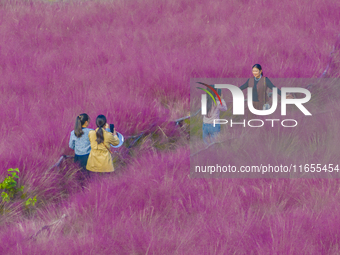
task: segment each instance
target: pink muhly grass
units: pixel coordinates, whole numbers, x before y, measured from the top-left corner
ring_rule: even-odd
[[[189,111],[190,77],[251,77],[251,66],[259,62],[264,69],[265,76],[276,78],[318,77],[327,65],[328,57],[338,33],[340,7],[338,1],[313,2],[301,0],[293,2],[258,1],[254,7],[248,0],[222,2],[177,0],[169,2],[143,1],[50,3],[9,1],[0,3],[0,92],[1,110],[0,161],[3,179],[9,167],[19,167],[22,181],[29,194],[37,194],[47,205],[39,205],[34,219],[28,220],[20,228],[20,202],[15,202],[9,208],[12,212],[1,219],[1,254],[13,254],[19,251],[35,254],[61,253],[132,254],[302,254],[326,254],[337,253],[338,219],[338,180],[241,180],[189,179],[189,146],[171,152],[155,153],[151,138],[140,145],[146,152],[139,152],[119,177],[90,183],[88,193],[77,193],[76,170],[72,164],[65,164],[51,172],[46,171],[61,155],[74,153],[68,147],[69,134],[73,130],[75,117],[84,111],[91,116],[91,129],[98,114],[105,114],[124,136],[135,135],[153,125],[161,127],[167,136],[178,135],[171,125],[164,127],[164,123],[186,115]],[[249,140],[232,141],[226,149],[229,162],[246,164],[250,158],[255,165],[264,161],[273,162],[273,155],[286,164],[298,159],[302,149],[304,159],[323,159],[336,160],[338,136],[335,124],[305,127],[305,131],[298,129],[292,134],[281,128],[272,129],[268,138],[258,130]],[[43,232],[37,242],[24,240],[45,224],[60,217],[64,212],[69,215],[59,227],[53,228],[51,237]],[[256,150],[256,142],[266,141],[271,152]],[[326,115],[317,119],[334,123],[334,117]],[[311,132],[314,127],[322,141],[317,143]],[[257,151],[250,157],[240,156],[245,151]],[[295,147],[284,138],[301,142]],[[335,135],[332,140],[321,132],[330,132]],[[275,131],[280,131],[283,138],[276,137]]]
[[[186,165],[189,156],[186,147],[170,153],[146,153],[134,161],[119,178],[106,178],[90,184],[87,192],[72,195],[69,200],[58,208],[48,207],[40,211],[38,218],[47,219],[65,213],[69,214],[63,223],[51,230],[56,241],[48,241],[48,232],[42,233],[37,242],[32,243],[21,239],[29,233],[34,233],[33,229],[19,235],[18,249],[27,249],[36,254],[42,254],[49,247],[59,253],[69,252],[82,253],[89,249],[96,253],[107,254],[117,252],[121,254],[142,253],[195,253],[199,251],[204,254],[217,253],[221,254],[238,252],[242,254],[275,252],[282,253],[297,253],[302,245],[309,253],[324,253],[333,250],[334,240],[325,237],[338,235],[338,228],[330,226],[330,222],[338,222],[337,214],[333,213],[338,195],[338,183],[334,180],[291,180],[245,179],[241,180],[215,179],[189,179]],[[33,224],[27,221],[24,226]],[[325,238],[319,238],[321,233]]]

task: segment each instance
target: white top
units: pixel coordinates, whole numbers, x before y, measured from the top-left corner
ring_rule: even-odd
[[[214,119],[219,119],[220,110],[221,111],[227,111],[227,107],[226,103],[224,99],[221,99],[222,103],[222,106],[219,100],[216,100],[217,106],[213,103],[213,105],[209,113],[203,117],[203,122],[206,123],[213,124]]]

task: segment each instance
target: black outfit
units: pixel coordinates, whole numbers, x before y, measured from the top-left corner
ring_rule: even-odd
[[[86,169],[87,162],[89,155],[90,154],[85,154],[87,155],[75,155],[74,160],[75,163],[78,163],[81,168],[81,170],[80,170],[85,177],[90,178],[90,171]]]
[[[254,78],[254,82],[253,95],[253,102],[257,102],[259,101],[258,98],[257,85],[258,81],[255,80],[255,76]],[[266,85],[268,88],[273,89],[273,87],[275,87],[269,79],[269,78],[266,77],[265,79]],[[242,90],[246,89],[248,86],[249,78],[243,85],[239,87]],[[277,89],[279,95],[281,96],[281,90],[279,89]]]

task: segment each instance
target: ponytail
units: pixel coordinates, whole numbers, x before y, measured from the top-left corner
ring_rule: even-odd
[[[84,133],[82,130],[82,126],[86,123],[85,122],[89,120],[89,116],[85,113],[83,113],[76,117],[76,119],[74,131],[76,137],[80,138]]]
[[[97,130],[96,135],[97,139],[96,140],[98,144],[102,143],[104,142],[103,127],[106,123],[107,121],[105,116],[103,115],[99,115],[96,120],[96,124],[99,129]]]

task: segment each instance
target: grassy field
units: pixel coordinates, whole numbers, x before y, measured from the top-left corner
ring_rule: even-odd
[[[339,32],[340,16],[340,3],[334,0],[318,1],[297,0],[288,2],[235,0],[222,1],[188,0],[157,1],[150,0],[51,2],[0,0],[0,127],[0,182],[6,177],[8,168],[20,168],[18,185],[23,185],[27,197],[38,197],[35,206],[25,206],[25,200],[18,197],[9,202],[0,202],[0,254],[314,254],[339,254],[340,218],[340,182],[333,179],[191,179],[189,170],[191,149],[188,138],[189,124],[197,123],[198,128],[191,136],[200,138],[201,119],[196,117],[182,127],[176,126],[173,121],[190,113],[190,78],[250,78],[252,64],[261,63],[265,76],[271,78],[317,78],[325,69]],[[316,89],[315,110],[330,107],[335,110],[330,114],[324,114],[310,122],[302,121],[302,127],[292,132],[279,127],[270,130],[270,135],[264,137],[261,130],[255,131],[251,139],[234,140],[223,149],[228,151],[228,157],[238,163],[281,162],[291,163],[298,161],[337,163],[339,151],[337,87],[324,87],[324,91]],[[116,150],[116,175],[91,181],[83,191],[79,183],[78,169],[69,157],[58,167],[49,169],[63,155],[74,155],[68,144],[76,116],[84,112],[91,116],[90,128],[94,128],[96,115],[104,114],[126,138],[146,132],[131,148],[123,147]],[[329,78],[339,78],[338,65],[340,58],[336,53]],[[225,139],[234,135],[224,128]],[[266,143],[266,152],[259,149],[260,143]],[[133,139],[127,139],[127,144],[132,145]]]

